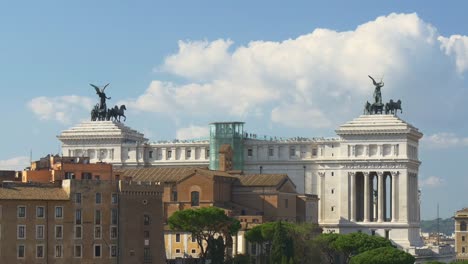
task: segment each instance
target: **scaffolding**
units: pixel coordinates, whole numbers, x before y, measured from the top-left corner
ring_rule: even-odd
[[[210,147],[209,151],[210,163],[209,168],[212,170],[219,170],[219,150],[222,144],[230,144],[233,151],[233,170],[243,170],[244,160],[244,150],[243,146],[244,132],[243,130],[244,122],[216,122],[210,124]]]

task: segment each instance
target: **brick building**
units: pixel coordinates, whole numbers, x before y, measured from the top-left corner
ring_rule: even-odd
[[[60,158],[60,162],[39,162],[32,166],[30,171],[23,172],[23,179],[27,182],[3,182],[0,188],[0,263],[158,263],[165,258],[163,241],[162,186],[149,182],[141,182],[123,181],[112,178],[112,166],[107,164],[89,164],[85,161],[81,162],[71,158],[67,160]],[[71,177],[65,180],[63,176]]]
[[[293,222],[300,221],[306,221],[318,224],[317,210],[318,198],[312,195],[299,196],[296,191],[296,187],[286,174],[259,174],[245,175],[239,171],[230,171],[229,155],[226,155],[227,161],[223,158],[219,160],[221,170],[215,171],[206,168],[188,167],[160,167],[115,169],[114,173],[116,177],[145,182],[159,182],[164,188],[163,202],[164,220],[167,224],[167,219],[176,211],[192,208],[214,206],[224,209],[227,215],[237,218],[241,222],[242,230],[233,239],[234,243],[233,254],[244,254],[248,252],[250,247],[244,238],[244,232],[254,226],[264,222],[280,220]],[[165,227],[165,241],[166,255],[168,259],[191,257],[197,257],[200,252],[198,245],[191,237],[189,233],[174,232]],[[221,148],[226,153],[230,152],[225,149]]]
[[[467,227],[468,221],[468,208],[464,208],[456,212],[454,217],[455,221],[455,244],[456,260],[468,260],[468,231]]]

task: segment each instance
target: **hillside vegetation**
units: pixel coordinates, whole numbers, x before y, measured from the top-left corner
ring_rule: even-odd
[[[446,219],[440,219],[439,226],[439,232],[448,235],[450,235],[454,233],[454,219],[452,218],[448,218]],[[433,219],[435,220],[422,220],[421,223],[421,230],[422,232],[435,233],[437,232],[437,219]]]

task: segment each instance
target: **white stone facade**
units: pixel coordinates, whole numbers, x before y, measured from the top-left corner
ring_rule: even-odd
[[[319,195],[319,224],[327,231],[343,233],[359,231],[388,237],[403,248],[422,245],[419,233],[420,214],[418,188],[418,173],[420,162],[418,158],[418,142],[422,135],[415,127],[392,115],[363,115],[341,126],[336,130],[338,137],[330,139],[317,138],[309,139],[300,138],[285,140],[244,139],[244,172],[249,173],[287,173],[296,185],[297,191]],[[209,166],[209,141],[148,143],[143,135],[119,123],[103,121],[101,122],[86,122],[64,132],[58,137],[63,143],[62,151],[64,155],[77,156],[90,156],[91,162],[102,161],[122,166]],[[92,153],[101,153],[93,156]]]

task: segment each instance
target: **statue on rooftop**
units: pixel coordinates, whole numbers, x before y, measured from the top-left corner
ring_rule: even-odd
[[[106,99],[111,99],[110,97],[106,97],[105,91],[106,87],[111,83],[107,83],[103,88],[99,88],[99,87],[93,84],[90,84],[91,86],[95,88],[97,94],[100,98],[99,110],[100,109],[106,109]]]
[[[375,101],[374,104],[377,106],[381,106],[383,105],[382,101],[381,88],[382,87],[384,86],[384,82],[381,80],[380,82],[376,82],[369,74],[368,77],[372,80],[375,87],[374,93],[374,97]]]

